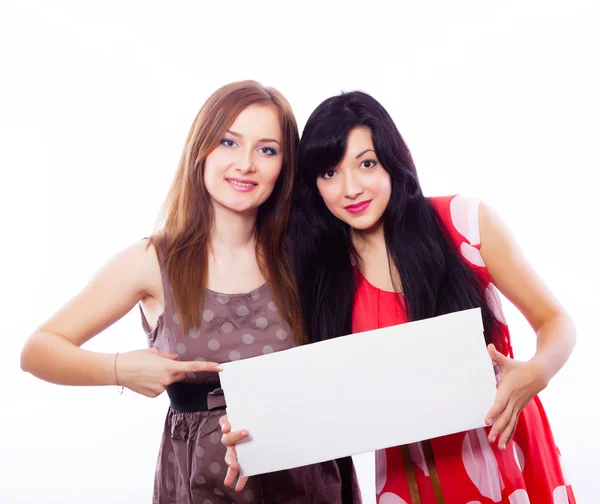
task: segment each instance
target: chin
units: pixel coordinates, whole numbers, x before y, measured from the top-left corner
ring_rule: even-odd
[[[348,219],[346,218],[342,219],[345,223],[349,225],[354,230],[363,232],[371,230],[376,228],[379,223],[381,222],[381,218],[377,219],[370,216],[361,216],[355,219]]]
[[[367,231],[373,228],[374,224],[373,223],[365,224],[349,223],[349,224],[354,230],[359,231]]]
[[[231,201],[221,200],[218,204],[223,208],[231,212],[239,213],[241,214],[256,211],[259,205],[251,204],[247,202],[235,201]]]
[[[375,223],[371,219],[367,220],[359,219],[355,219],[339,218],[341,220],[352,228],[358,231],[364,231],[369,229],[373,227]]]

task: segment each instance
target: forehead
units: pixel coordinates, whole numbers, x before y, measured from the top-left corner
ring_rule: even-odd
[[[282,135],[278,111],[273,105],[251,105],[242,111],[237,117],[229,129],[248,138],[272,138],[281,142]]]
[[[365,126],[354,128],[349,132],[346,143],[346,149],[344,157],[350,157],[354,158],[358,154],[368,149],[374,149],[373,144],[371,130]]]

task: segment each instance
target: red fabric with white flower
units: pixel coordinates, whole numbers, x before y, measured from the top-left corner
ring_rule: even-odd
[[[560,455],[555,443],[547,418],[539,398],[535,397],[521,413],[514,436],[503,452],[487,441],[488,429],[483,428],[432,439],[431,446],[441,487],[446,504],[574,504],[575,500],[572,489],[561,467]],[[512,356],[510,337],[503,313],[499,296],[481,256],[478,220],[479,200],[460,196],[430,198],[464,259],[487,285],[487,299],[496,317],[502,324],[507,356]],[[401,297],[374,287],[362,276],[358,274],[359,283],[353,311],[353,332],[361,332],[406,322],[406,314]],[[411,504],[409,485],[400,446],[376,452],[376,488],[378,504]],[[411,461],[406,461],[413,466],[422,504],[436,504],[433,488],[421,443],[409,445]]]

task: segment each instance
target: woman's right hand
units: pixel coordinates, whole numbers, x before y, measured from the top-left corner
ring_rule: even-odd
[[[146,240],[142,240],[113,257],[92,279],[85,288],[38,328],[27,341],[21,353],[21,366],[23,370],[49,382],[63,385],[96,386],[119,384],[145,396],[154,397],[163,392],[168,385],[184,378],[186,373],[219,371],[219,365],[215,363],[177,361],[177,355],[163,353],[157,350],[137,350],[117,355],[115,360],[115,354],[95,352],[81,349],[82,345],[117,321],[144,300],[153,301],[150,305],[155,307],[154,320],[157,324],[159,310],[164,310],[164,296],[160,266],[155,249]],[[115,363],[118,372],[115,378]]]
[[[217,372],[222,369],[219,363],[194,361],[177,361],[178,354],[165,353],[153,348],[120,353],[116,356],[116,373],[118,384],[147,397],[155,397],[164,392],[168,385],[184,379],[186,373],[207,372]]]
[[[235,445],[235,444],[249,436],[249,434],[246,430],[231,432],[231,426],[226,415],[219,420],[223,434],[221,442],[227,447],[225,461],[228,467],[227,473],[224,481],[224,485],[229,487],[234,483],[239,471],[239,467]],[[248,479],[247,477],[240,477],[237,482],[235,489],[236,493],[242,491],[245,486]]]

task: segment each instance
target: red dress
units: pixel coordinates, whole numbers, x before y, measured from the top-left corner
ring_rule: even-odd
[[[541,402],[537,395],[520,414],[515,434],[504,452],[487,441],[488,427],[450,435],[406,446],[390,448],[376,452],[376,488],[378,504],[491,504],[495,503],[516,504],[574,504],[575,500],[572,489],[561,468],[560,456]],[[502,311],[498,294],[479,252],[478,201],[471,198],[452,196],[431,199],[464,259],[487,284],[488,301],[497,319],[501,322],[508,355],[512,357],[509,332]],[[402,296],[375,288],[358,272],[358,289],[353,310],[352,328],[354,333],[400,324],[406,322],[406,314]]]

